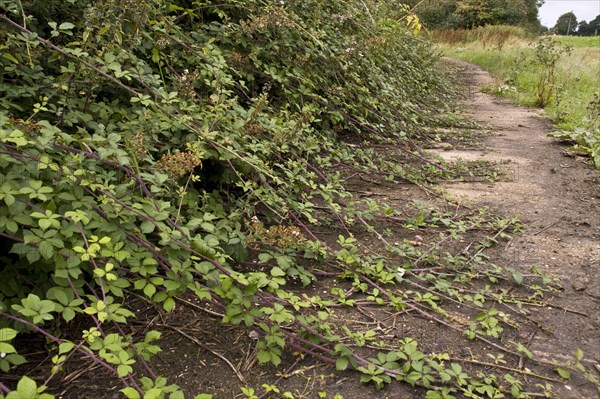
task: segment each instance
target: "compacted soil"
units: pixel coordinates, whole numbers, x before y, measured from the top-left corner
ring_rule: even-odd
[[[537,356],[548,359],[569,359],[577,348],[583,350],[595,369],[599,371],[600,351],[600,174],[583,160],[573,155],[564,144],[547,136],[554,128],[539,110],[516,106],[506,101],[482,92],[481,88],[494,83],[489,74],[478,67],[464,62],[452,60],[448,63],[454,67],[468,94],[464,109],[474,121],[488,128],[490,133],[483,143],[485,149],[437,152],[446,160],[489,160],[501,163],[507,178],[493,184],[472,182],[445,184],[444,189],[452,195],[479,206],[489,206],[502,214],[519,216],[526,229],[512,241],[495,252],[498,257],[524,273],[532,267],[557,277],[562,290],[552,301],[562,312],[542,307],[532,316],[539,323],[542,333],[534,335],[528,348]],[[556,395],[561,398],[598,398],[598,391],[571,384],[563,387]]]

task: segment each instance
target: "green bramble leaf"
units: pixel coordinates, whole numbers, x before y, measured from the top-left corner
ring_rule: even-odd
[[[571,372],[567,369],[563,367],[557,367],[555,370],[562,378],[567,379],[567,380],[571,378]]]
[[[16,330],[9,328],[3,328],[1,329],[0,330],[0,342],[8,342],[12,340],[16,337],[18,333]]]
[[[69,22],[63,22],[65,23],[61,23],[61,25],[57,28],[60,30],[70,30],[74,28],[75,26],[75,25]]]
[[[19,381],[17,385],[16,393],[22,398],[35,398],[37,395],[37,385],[35,381],[24,375]]]
[[[349,360],[346,358],[340,358],[336,360],[336,370],[341,371],[342,371],[346,370],[349,364]]]
[[[120,390],[120,392],[124,394],[127,399],[140,399],[141,397],[140,393],[132,387],[127,387]]]

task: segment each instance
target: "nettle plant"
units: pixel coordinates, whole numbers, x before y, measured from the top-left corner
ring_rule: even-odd
[[[30,331],[45,338],[50,360],[46,380],[39,382],[24,375],[14,387],[0,383],[0,397],[52,397],[46,391],[74,355],[87,358],[121,380],[125,397],[183,397],[183,391],[152,371],[152,356],[160,352],[160,332],[151,329],[137,342],[128,334],[128,323],[135,319],[131,298],[140,297],[170,313],[178,296],[189,295],[220,306],[224,323],[259,327],[258,362],[279,365],[284,351],[291,348],[335,363],[338,369],[355,368],[365,381],[380,387],[396,379],[427,388],[431,398],[452,397],[452,393],[497,397],[508,389],[520,398],[522,381],[507,374],[501,382],[468,374],[446,355],[424,354],[410,337],[394,345],[383,342],[374,357],[356,349],[374,340],[373,332],[338,331],[330,320],[330,305],[360,300],[399,310],[411,310],[446,325],[452,324],[440,301],[471,302],[484,316],[468,332],[470,338],[486,340],[501,329],[489,323],[497,314],[481,308],[491,292],[463,295],[456,286],[478,276],[472,268],[485,262],[483,252],[489,239],[470,257],[442,252],[443,244],[460,239],[467,231],[485,226],[495,240],[514,228],[515,223],[488,223],[479,215],[463,219],[416,204],[408,219],[389,205],[353,199],[339,170],[342,166],[386,180],[425,184],[429,173],[439,179],[444,169],[418,150],[419,127],[435,120],[446,91],[431,48],[416,35],[420,25],[409,9],[388,1],[251,1],[196,2],[144,0],[77,2],[1,1],[0,150],[0,282],[0,371],[11,372],[28,360],[17,349],[19,335]],[[331,291],[331,298],[300,296],[285,286],[311,284],[316,275],[301,259],[329,267],[353,288],[347,292]],[[407,231],[428,227],[441,229],[439,240],[428,250],[409,242],[393,243],[374,227],[378,222],[400,222]],[[375,151],[360,150],[340,140],[351,136],[367,143],[393,143],[401,148],[405,166]],[[377,238],[387,255],[402,259],[399,266],[382,255],[364,254],[363,245],[349,231],[357,226]],[[322,219],[344,230],[337,243],[328,243],[313,231]],[[440,262],[456,271],[454,277],[418,272],[418,265]],[[238,266],[253,259],[265,267],[244,273]],[[485,278],[501,280],[504,272],[491,269]],[[400,284],[410,287],[403,294],[389,288]],[[515,352],[494,343],[504,354]],[[514,374],[534,374],[514,369]]]

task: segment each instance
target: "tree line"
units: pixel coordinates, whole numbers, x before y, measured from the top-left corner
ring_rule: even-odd
[[[594,19],[589,22],[583,20],[578,23],[576,15],[572,12],[568,12],[559,17],[555,25],[551,30],[551,32],[561,35],[595,36],[600,35],[600,15],[597,15]]]
[[[409,0],[410,5],[415,7],[416,12],[424,25],[431,29],[446,28],[462,28],[469,29],[487,25],[508,25],[521,26],[534,31],[540,31],[542,27],[538,18],[538,8],[543,3],[538,0],[416,0]]]
[[[538,10],[545,1],[542,0],[409,0],[407,2],[412,6],[423,24],[429,29],[452,28],[458,28],[469,29],[487,25],[505,25],[520,26],[535,32],[549,31],[557,34],[566,35],[594,36],[600,33],[600,14],[590,22],[584,20],[579,22],[573,12],[566,13],[560,16],[554,27],[548,28],[541,25]]]

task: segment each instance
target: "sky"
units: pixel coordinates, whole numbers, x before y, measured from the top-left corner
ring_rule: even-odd
[[[594,19],[598,15],[600,15],[600,0],[545,0],[544,5],[539,9],[539,14],[542,25],[551,28],[555,25],[558,18],[564,14],[573,11],[577,18],[578,23],[583,20],[589,21]]]

